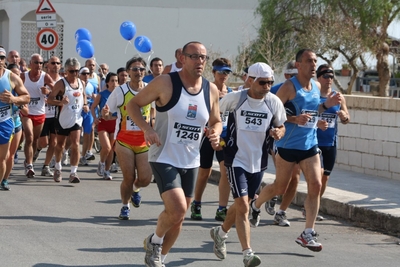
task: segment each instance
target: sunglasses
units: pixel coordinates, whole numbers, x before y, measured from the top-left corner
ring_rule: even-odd
[[[57,64],[58,65],[62,64],[60,63],[62,62],[50,62],[50,64],[55,65]]]
[[[7,56],[0,56],[0,60],[4,60],[6,57]]]
[[[90,75],[90,73],[81,73],[81,75]]]
[[[333,79],[334,79],[334,75],[324,74],[321,76],[325,79],[330,79],[328,78]]]
[[[136,72],[137,71],[144,71],[147,69],[140,67],[131,67],[133,68],[130,68],[128,69]]]
[[[265,86],[267,84],[270,86],[272,86],[274,82],[275,81],[258,81],[258,84],[261,86]]]
[[[232,72],[228,71],[224,70],[226,71],[215,71],[219,74],[224,75],[228,75]]]
[[[32,62],[35,64],[43,65],[44,62],[36,61]]]
[[[80,71],[78,70],[69,70],[67,71],[71,74],[76,74]]]

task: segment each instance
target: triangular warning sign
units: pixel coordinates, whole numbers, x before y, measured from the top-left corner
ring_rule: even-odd
[[[55,9],[54,8],[50,2],[50,0],[41,0],[41,1],[36,11],[36,14],[51,13],[56,13]]]

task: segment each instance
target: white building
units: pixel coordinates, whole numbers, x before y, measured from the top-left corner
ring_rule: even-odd
[[[59,36],[59,43],[55,49],[49,52],[42,52],[45,59],[54,53],[63,60],[69,57],[78,57],[83,64],[85,59],[79,57],[76,51],[76,42],[74,36],[77,29],[82,28],[88,29],[92,36],[92,41],[95,51],[94,56],[98,63],[107,62],[110,66],[110,70],[114,71],[125,64],[128,59],[138,53],[133,44],[122,38],[119,28],[123,21],[131,21],[135,24],[137,31],[135,37],[139,35],[145,35],[152,41],[154,53],[150,57],[161,57],[166,65],[174,61],[174,51],[189,41],[201,41],[211,52],[233,60],[238,52],[238,47],[256,37],[256,32],[259,22],[254,13],[258,0],[125,0],[49,0],[56,11],[57,17],[57,25],[56,30]],[[35,40],[38,30],[36,23],[36,13],[40,0],[0,0],[0,45],[4,46],[6,50],[18,50],[23,58],[28,59],[31,54],[40,52]],[[141,55],[147,60],[151,53]]]

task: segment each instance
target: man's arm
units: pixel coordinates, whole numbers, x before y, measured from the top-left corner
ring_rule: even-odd
[[[219,91],[215,84],[211,83],[210,84],[210,111],[208,125],[208,129],[207,131],[209,140],[211,144],[214,149],[220,149],[220,135],[222,131],[222,125],[219,106]]]
[[[164,69],[162,73],[163,74],[167,74],[171,71],[172,65],[172,64],[168,65],[164,68]]]
[[[10,94],[11,102],[16,105],[19,106],[30,103],[30,97],[28,92],[19,76],[13,73],[12,72],[10,78],[11,82],[11,86],[13,86],[14,90],[17,94],[17,96],[13,96],[10,91]]]
[[[66,96],[61,100],[58,100],[56,99],[57,95],[64,95],[64,91],[65,89],[63,80],[59,80],[54,86],[52,91],[49,95],[47,99],[47,101],[49,105],[58,106],[62,106],[65,104],[63,103],[68,103],[66,99],[65,100]]]

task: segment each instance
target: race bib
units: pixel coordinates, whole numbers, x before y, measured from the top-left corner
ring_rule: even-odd
[[[223,127],[227,127],[229,112],[230,111],[226,111],[222,114],[220,114],[221,119],[222,123],[222,127],[225,128]]]
[[[191,125],[175,122],[174,125],[170,140],[172,143],[184,145],[191,147],[191,148],[200,147],[201,137],[202,132],[201,131],[201,127],[196,125]]]
[[[126,130],[129,131],[141,131],[141,130],[134,122],[130,117],[131,116],[127,116],[126,119]],[[146,120],[146,116],[142,116],[144,117],[142,118]]]
[[[11,116],[11,106],[9,105],[5,106],[4,106],[0,108],[0,120],[1,122],[6,120],[10,118]]]
[[[30,107],[34,107],[38,105],[40,100],[40,97],[36,97],[38,98],[31,98],[29,104]]]
[[[320,119],[326,121],[328,124],[328,128],[335,128],[336,122],[337,114],[329,113],[324,113],[320,114]]]
[[[318,120],[318,111],[314,110],[303,110],[302,109],[301,114],[307,114],[311,116],[311,117],[305,125],[298,125],[299,127],[310,128],[316,128]]]
[[[238,121],[238,129],[243,130],[258,132],[266,132],[266,131],[268,127],[268,115],[267,113],[257,112],[251,111],[241,110],[240,115],[237,119]]]

